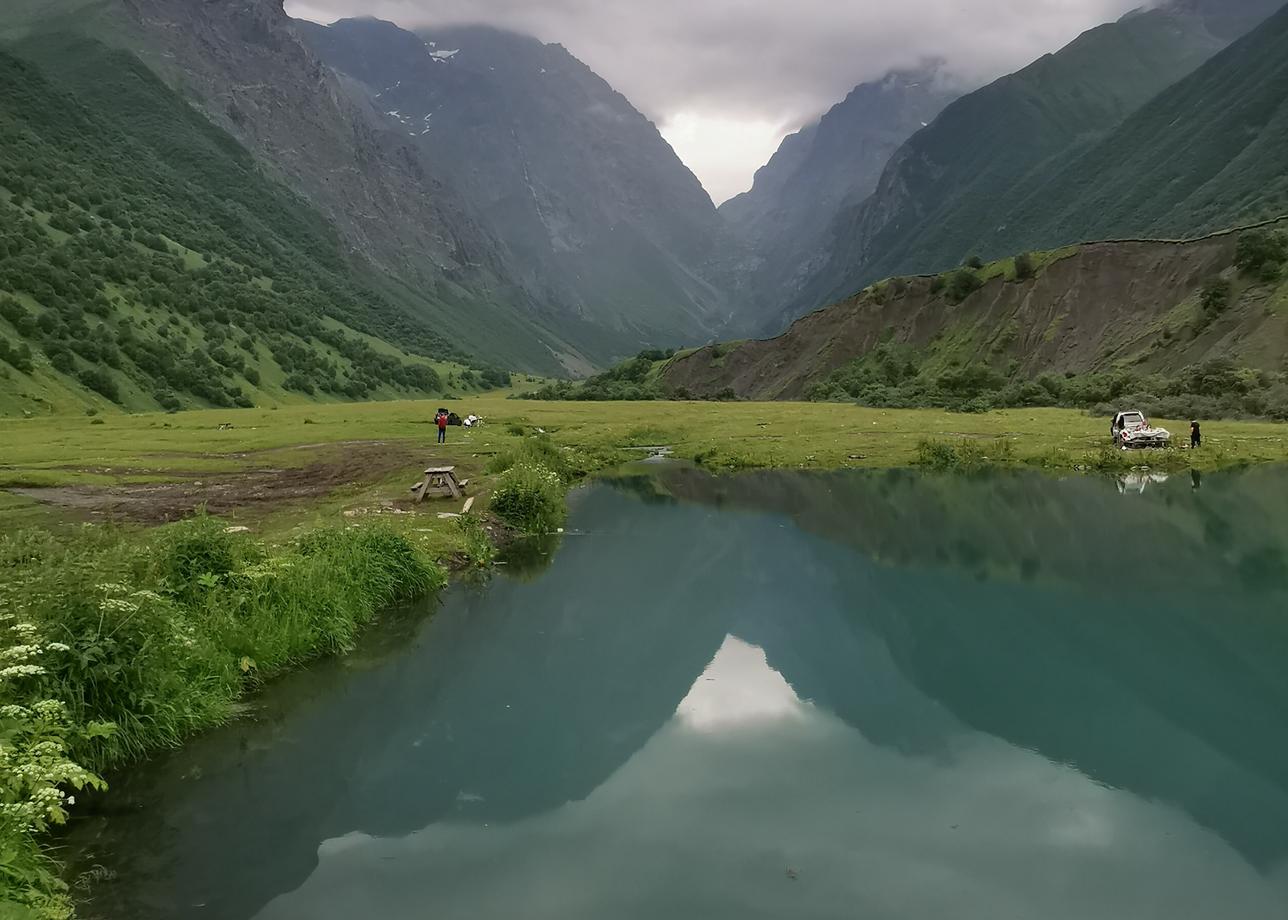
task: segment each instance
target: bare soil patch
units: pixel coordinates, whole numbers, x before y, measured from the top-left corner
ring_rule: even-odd
[[[162,523],[188,517],[204,506],[211,514],[222,515],[237,511],[268,511],[287,503],[322,497],[342,488],[369,483],[424,464],[424,451],[412,444],[395,442],[351,442],[340,445],[312,445],[308,448],[326,453],[301,466],[266,466],[232,473],[200,475],[175,470],[176,481],[102,486],[70,486],[10,489],[16,494],[71,511],[140,523]],[[255,454],[236,454],[228,459],[281,457],[286,451],[279,449]]]

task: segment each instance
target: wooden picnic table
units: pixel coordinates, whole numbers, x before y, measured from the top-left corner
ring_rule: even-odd
[[[439,497],[449,497],[458,499],[462,497],[464,487],[468,484],[468,480],[457,480],[453,466],[446,467],[436,467],[425,470],[423,481],[415,484],[410,488],[414,494],[416,503],[422,502],[426,496],[432,492]]]

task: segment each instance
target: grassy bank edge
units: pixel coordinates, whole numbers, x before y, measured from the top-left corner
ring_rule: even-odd
[[[320,656],[344,653],[381,610],[430,594],[446,584],[445,570],[404,537],[380,525],[317,529],[284,544],[266,545],[216,519],[203,516],[144,532],[95,527],[60,533],[27,531],[0,538],[0,629],[5,634],[0,659],[0,917],[49,919],[73,916],[70,892],[45,844],[45,833],[65,821],[79,791],[105,787],[99,773],[131,763],[232,718],[239,700],[269,679]]]

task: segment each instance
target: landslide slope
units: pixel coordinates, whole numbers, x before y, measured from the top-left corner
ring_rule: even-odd
[[[1228,357],[1245,366],[1280,371],[1288,345],[1288,282],[1245,277],[1234,266],[1239,237],[1248,231],[1236,231],[1189,242],[1111,242],[1088,244],[1036,256],[1034,277],[1016,279],[1014,259],[996,263],[982,269],[983,286],[956,303],[949,278],[934,276],[896,279],[871,286],[854,297],[805,316],[776,338],[704,347],[675,357],[662,370],[663,386],[703,397],[728,389],[747,399],[799,399],[834,371],[885,343],[904,346],[930,370],[983,363],[1030,378],[1046,373],[1082,372],[1129,368],[1144,372],[1171,371],[1214,357]],[[1227,304],[1214,319],[1202,308],[1203,292],[1215,279],[1230,284]]]

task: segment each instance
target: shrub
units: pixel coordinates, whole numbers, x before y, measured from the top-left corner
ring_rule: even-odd
[[[1235,264],[1242,274],[1254,277],[1261,281],[1270,282],[1276,280],[1280,275],[1283,263],[1288,260],[1288,235],[1280,231],[1255,230],[1242,233],[1237,241],[1236,248]]]
[[[201,594],[206,586],[237,568],[246,553],[253,552],[245,540],[229,533],[222,522],[201,512],[192,519],[174,524],[157,532],[152,557],[153,571],[157,581],[165,592],[182,600],[192,600]]]
[[[120,395],[118,385],[111,375],[99,367],[84,369],[77,375],[80,382],[87,388],[97,392],[113,402],[120,402]]]
[[[1208,279],[1202,287],[1200,297],[1200,304],[1206,319],[1210,322],[1226,310],[1230,302],[1232,291],[1232,287],[1229,281],[1218,276]]]
[[[539,534],[552,532],[564,521],[565,513],[563,482],[557,473],[536,463],[525,461],[516,464],[502,474],[492,497],[491,510],[508,523],[524,533]]]
[[[964,440],[955,444],[937,440],[924,440],[919,442],[917,450],[917,464],[928,468],[947,471],[974,471],[993,463],[1009,461],[1014,456],[1011,442],[1001,439],[988,442]]]
[[[981,257],[977,255],[973,255],[966,260],[965,265],[968,268],[974,270],[979,270],[984,268],[984,263]]]
[[[1036,272],[1034,263],[1030,254],[1026,253],[1022,253],[1015,257],[1014,263],[1015,269],[1015,276],[1017,280],[1026,280],[1034,277]]]
[[[951,302],[960,303],[984,285],[976,272],[966,269],[960,269],[952,274],[947,283],[946,290],[946,295]]]

